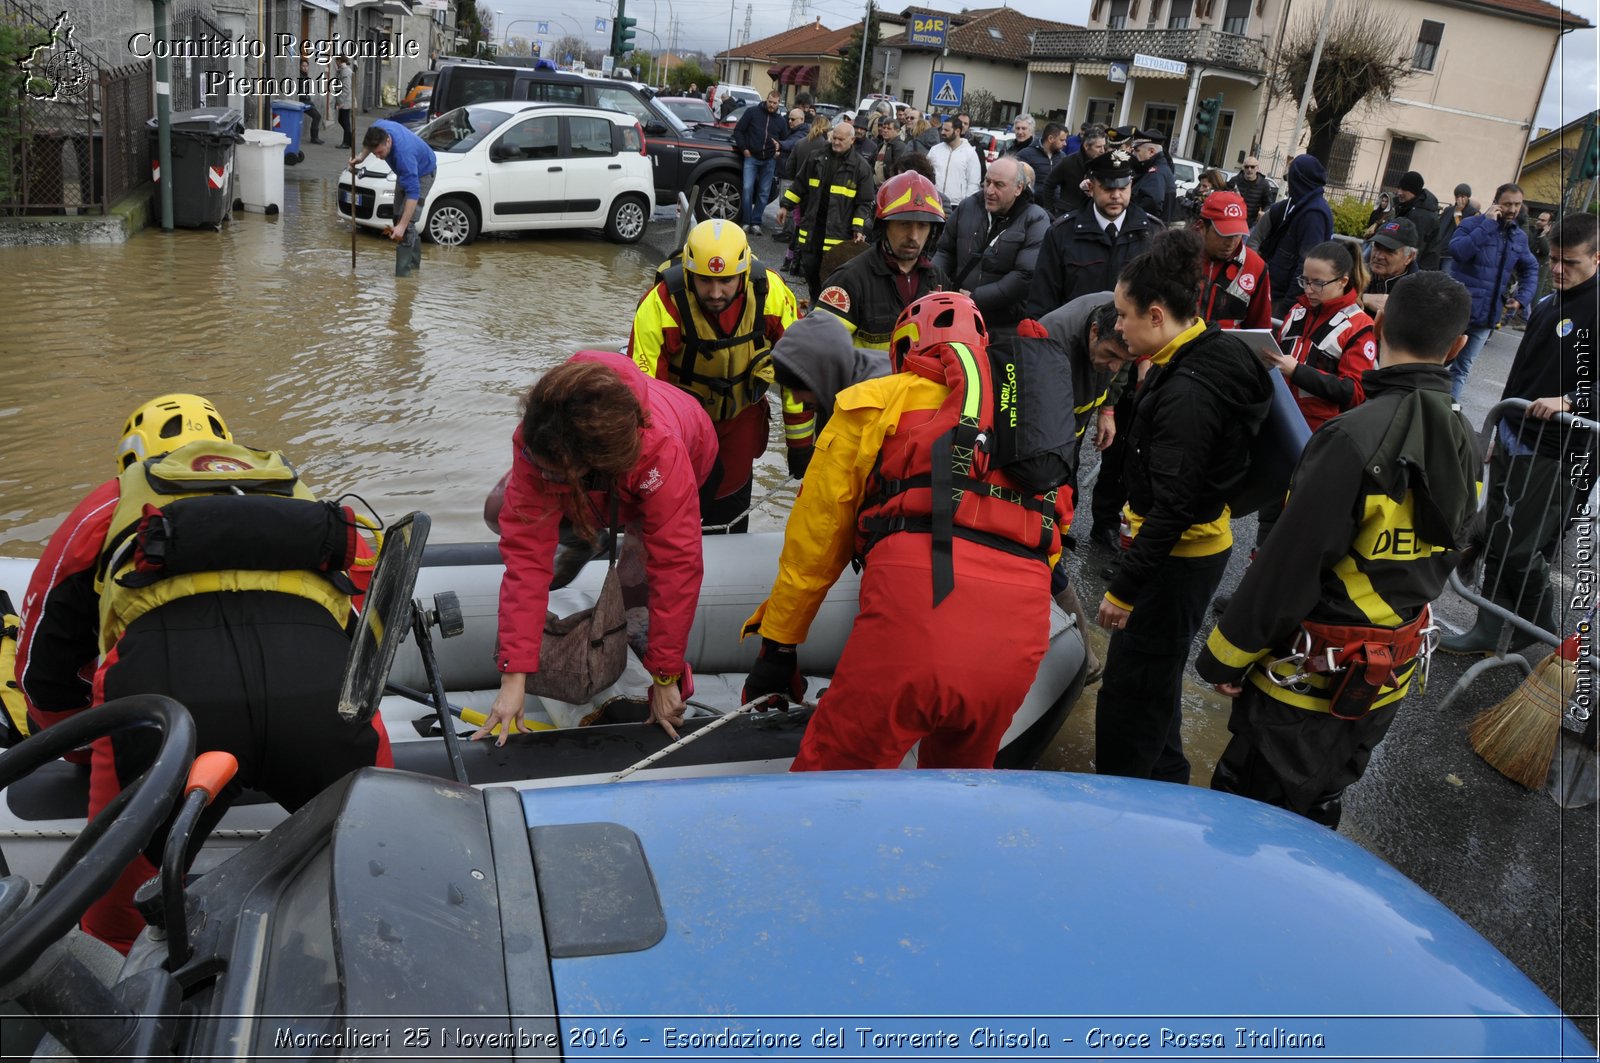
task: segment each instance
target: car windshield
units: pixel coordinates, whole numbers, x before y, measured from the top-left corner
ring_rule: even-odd
[[[702,100],[691,98],[681,98],[679,99],[660,99],[661,104],[676,116],[686,122],[709,124],[715,123],[710,106]]]
[[[486,107],[470,106],[455,109],[444,114],[421,128],[417,133],[433,150],[454,153],[467,152],[513,116],[502,110]]]

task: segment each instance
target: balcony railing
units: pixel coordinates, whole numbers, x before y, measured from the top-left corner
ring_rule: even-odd
[[[1136,29],[1045,31],[1037,33],[1030,59],[1039,60],[1097,61],[1129,61],[1136,53],[1192,63],[1225,67],[1255,74],[1265,73],[1265,54],[1261,42],[1251,37],[1221,32],[1209,26],[1195,29]]]

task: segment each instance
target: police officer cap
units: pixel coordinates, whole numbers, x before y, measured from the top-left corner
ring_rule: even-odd
[[[1153,143],[1164,146],[1167,139],[1165,135],[1157,131],[1133,127],[1129,135],[1129,140],[1134,147],[1144,143]]]
[[[1125,146],[1111,148],[1089,162],[1085,169],[1086,174],[1097,183],[1108,188],[1118,188],[1127,186],[1132,182],[1134,170],[1131,156]]]
[[[1123,147],[1129,146],[1136,131],[1136,126],[1126,125],[1106,128],[1106,138],[1108,148]]]

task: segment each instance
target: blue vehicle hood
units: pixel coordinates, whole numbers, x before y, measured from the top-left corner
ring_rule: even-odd
[[[949,1031],[971,1053],[976,1030],[1052,1038],[1052,1051],[1074,1054],[1114,1030],[1236,1036],[1236,1028],[1325,1036],[1321,1059],[1342,1055],[1561,1054],[1585,1043],[1546,996],[1474,930],[1391,867],[1335,833],[1263,804],[1185,786],[1051,773],[893,771],[689,780],[525,792],[522,799],[528,824],[615,822],[637,832],[666,917],[666,936],[644,951],[551,961],[564,1027],[580,1016],[607,1017],[637,1052],[671,1049],[666,1031],[800,1031],[808,1043],[791,1054],[821,1051],[810,1035],[839,1027],[848,1049],[862,1024],[881,1030]]]

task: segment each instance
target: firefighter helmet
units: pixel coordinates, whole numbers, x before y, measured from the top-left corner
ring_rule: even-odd
[[[980,312],[971,298],[958,292],[934,292],[918,299],[904,309],[897,320],[890,343],[890,357],[895,370],[900,371],[907,356],[947,343],[961,343],[975,349],[987,346],[987,331]]]
[[[881,221],[927,221],[937,226],[945,223],[946,215],[941,198],[933,183],[921,175],[913,172],[905,172],[891,177],[880,186],[876,199],[876,218]]]

